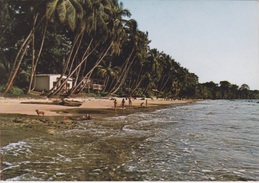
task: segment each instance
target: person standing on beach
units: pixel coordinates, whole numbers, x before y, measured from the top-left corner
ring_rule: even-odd
[[[114,99],[114,110],[118,109],[117,108],[117,101],[118,100]]]
[[[122,101],[122,105],[121,103],[122,106],[122,109],[125,109],[125,101],[123,97]]]
[[[129,99],[129,106],[132,106],[132,101],[130,96]]]

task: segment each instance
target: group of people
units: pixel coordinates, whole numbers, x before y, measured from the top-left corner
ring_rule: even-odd
[[[125,100],[123,97],[121,104],[122,109],[125,109]],[[118,105],[117,103],[117,99],[114,99],[114,110],[116,110]],[[132,106],[132,102],[131,97],[128,98],[129,102],[129,106]]]
[[[116,110],[118,106],[117,99],[114,99],[114,110]],[[125,109],[125,100],[123,97],[121,104],[122,109]],[[130,106],[132,106],[132,101],[131,97],[127,98],[126,97],[126,101],[128,98],[129,105]],[[142,107],[144,107],[144,102],[143,102],[139,105]],[[145,102],[146,108],[147,106],[147,98]]]

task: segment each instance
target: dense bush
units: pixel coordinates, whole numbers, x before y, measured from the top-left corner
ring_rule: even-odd
[[[11,87],[9,91],[8,90],[8,94],[15,95],[23,95],[24,93],[25,92],[21,89],[17,87]],[[0,87],[0,92],[4,92],[4,88],[5,88],[2,84]]]

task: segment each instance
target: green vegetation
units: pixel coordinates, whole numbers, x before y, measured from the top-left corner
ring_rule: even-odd
[[[110,95],[152,97],[177,98],[233,99],[240,98],[259,98],[259,91],[251,91],[247,85],[238,86],[225,81],[220,82],[220,86],[212,82],[200,84],[196,75],[184,68],[169,55],[156,49],[149,49],[148,33],[139,31],[136,20],[130,19],[130,12],[115,0],[36,0],[0,0],[0,17],[1,21],[0,34],[0,89],[3,94],[10,93],[19,95],[23,93],[30,94],[34,89],[35,74],[60,74],[74,79],[74,86],[67,92],[68,96],[79,93],[86,92],[84,82],[89,79],[95,79],[102,80],[105,86],[98,96]],[[48,97],[59,94],[67,80],[59,80],[54,88],[47,93]]]

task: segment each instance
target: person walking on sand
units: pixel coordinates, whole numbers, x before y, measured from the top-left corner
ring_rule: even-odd
[[[121,103],[122,106],[122,109],[125,109],[125,101],[123,97],[122,101],[122,105]]]
[[[118,109],[117,108],[117,101],[118,100],[114,99],[114,110]]]

